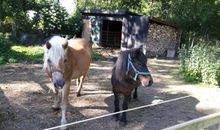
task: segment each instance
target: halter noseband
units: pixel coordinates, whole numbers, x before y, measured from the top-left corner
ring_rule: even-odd
[[[141,75],[139,74],[147,76],[151,74],[148,72],[141,72],[136,69],[131,60],[131,57],[129,52],[128,57],[127,70],[126,74],[127,73],[128,74],[130,67],[131,66],[135,73],[135,76],[133,78],[136,82],[138,75]]]

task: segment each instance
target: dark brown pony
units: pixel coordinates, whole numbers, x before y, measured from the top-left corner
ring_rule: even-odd
[[[145,55],[141,52],[142,47],[139,48],[131,49],[132,50],[123,51],[120,53],[112,72],[111,82],[112,84],[114,96],[114,100],[115,112],[119,112],[119,96],[121,95],[123,96],[123,100],[122,109],[125,110],[128,108],[128,102],[130,99],[133,89],[134,93],[133,98],[137,99],[137,87],[142,84],[142,86],[151,86],[153,82],[153,80],[149,71],[146,65],[147,64],[147,60]],[[126,114],[124,111],[120,119],[120,125],[126,125],[127,120],[126,118]],[[119,114],[115,114],[114,116],[117,121],[119,118]]]
[[[51,107],[55,110],[57,110],[61,107],[62,114],[61,121],[61,125],[65,124],[67,122],[65,117],[66,109],[68,102],[68,97],[70,88],[71,80],[72,79],[76,79],[78,88],[77,91],[77,96],[80,96],[80,92],[82,87],[83,81],[88,72],[92,56],[92,51],[91,44],[87,41],[83,39],[72,39],[68,40],[62,37],[58,36],[53,36],[47,41],[45,45],[44,60],[44,64],[43,68],[47,73],[51,80],[54,86],[55,90],[55,96],[54,105]],[[62,97],[63,98],[60,98],[59,93],[61,89]]]

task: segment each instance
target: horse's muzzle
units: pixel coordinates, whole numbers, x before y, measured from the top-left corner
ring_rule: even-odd
[[[60,89],[62,89],[64,87],[65,81],[63,80],[59,80],[52,83],[54,83],[55,88]]]
[[[142,85],[142,86],[149,87],[153,84],[153,80],[151,76],[147,76],[149,77],[142,77],[140,81]]]
[[[60,89],[62,89],[63,88],[65,84],[65,79],[64,81],[63,74],[60,72],[53,72],[52,75],[52,81],[55,87],[55,88]]]
[[[153,83],[153,79],[151,77],[151,80],[149,82],[147,86],[150,87],[151,87]]]

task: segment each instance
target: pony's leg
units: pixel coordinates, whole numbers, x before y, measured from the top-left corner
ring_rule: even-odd
[[[60,101],[59,90],[55,89],[54,105],[53,103],[52,108],[55,112],[56,111],[60,109]]]
[[[70,87],[70,81],[66,81],[64,86],[62,90],[62,95],[61,110],[61,125],[63,125],[67,123],[66,119],[66,115],[64,114],[66,114],[66,110],[68,103],[68,99]],[[66,127],[61,128],[64,129],[66,129]]]
[[[129,96],[124,96],[122,107],[123,110],[127,110],[128,108],[128,106]],[[120,120],[120,124],[121,126],[125,126],[127,122],[126,116],[126,112],[123,112]]]
[[[114,105],[115,109],[114,112],[118,112],[119,110],[119,95],[118,95],[114,93]],[[116,114],[113,116],[117,122],[119,119],[119,114]]]
[[[76,80],[78,80],[77,83],[78,81],[77,85],[78,83],[77,88],[78,86],[77,91],[77,95],[75,96],[79,97],[80,95],[80,91],[81,93],[82,86],[85,76],[86,75],[82,75],[81,77]]]
[[[139,98],[137,96],[137,86],[134,90],[133,97],[135,99]]]

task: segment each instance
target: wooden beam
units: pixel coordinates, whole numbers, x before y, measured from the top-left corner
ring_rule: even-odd
[[[184,123],[173,126],[163,129],[164,130],[199,130],[203,128],[208,128],[206,127],[212,126],[216,124],[220,123],[220,112],[216,113],[209,115],[199,118],[189,121],[188,121]]]

